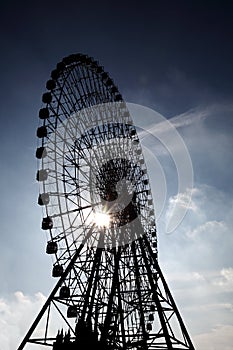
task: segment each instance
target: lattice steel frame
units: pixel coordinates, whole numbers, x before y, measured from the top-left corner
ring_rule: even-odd
[[[98,63],[86,55],[77,54],[66,57],[58,64],[46,86],[49,91],[43,95],[42,100],[44,104],[39,113],[42,124],[38,129],[37,134],[41,142],[37,150],[37,156],[41,167],[36,176],[41,185],[41,192],[37,202],[44,207],[45,216],[42,227],[48,234],[48,246],[54,254],[54,269],[60,266],[60,277],[56,285],[23,341],[18,350],[22,350],[27,343],[32,343],[53,346],[57,339],[56,335],[50,336],[49,331],[51,304],[55,305],[71,333],[69,340],[70,348],[82,338],[80,330],[85,326],[89,335],[93,335],[97,343],[108,349],[194,349],[193,345],[158,264],[157,253],[157,240],[153,204],[148,175],[137,132],[123,99],[113,81]],[[109,228],[97,228],[89,218],[98,206],[102,208],[107,201],[112,223]],[[117,191],[126,192],[131,200],[124,208],[118,200],[117,209],[112,214],[111,203]],[[47,312],[47,319],[44,335],[39,338],[32,337],[37,325]],[[65,306],[76,312],[77,322],[75,328],[60,306]],[[113,158],[103,163],[99,162],[105,155],[108,149]],[[111,121],[107,116],[111,108]],[[123,184],[116,188],[117,184],[123,180]],[[125,152],[130,156],[125,160]],[[69,123],[62,129],[68,119]],[[68,345],[64,344],[64,348],[68,349]],[[103,107],[103,113],[98,111]]]

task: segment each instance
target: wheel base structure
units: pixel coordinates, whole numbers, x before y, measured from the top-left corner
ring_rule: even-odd
[[[108,310],[105,316],[105,321],[101,330],[101,334],[98,334],[96,325],[92,322],[88,322],[88,311],[86,314],[83,321],[79,318],[74,328],[70,326],[64,314],[56,307],[67,325],[68,330],[59,329],[56,336],[52,337],[48,336],[49,322],[49,316],[51,305],[56,303],[57,299],[56,294],[71,270],[74,266],[84,246],[83,243],[79,248],[71,260],[69,265],[59,280],[34,322],[18,349],[23,350],[26,344],[31,343],[47,346],[55,350],[66,350],[90,348],[105,350],[122,350],[131,349],[150,350],[155,349],[162,350],[179,349],[194,350],[194,347],[162,273],[156,258],[153,258],[153,265],[154,271],[152,272],[147,257],[148,253],[152,258],[154,254],[146,237],[146,235],[131,244],[131,253],[136,257],[136,246],[141,247],[141,251],[140,256],[143,260],[135,260],[136,269],[134,273],[138,274],[138,265],[143,262],[150,286],[150,291],[154,307],[153,318],[150,313],[149,321],[157,317],[157,331],[154,325],[148,331],[148,324],[145,320],[145,315],[141,314],[140,329],[137,334],[127,338],[120,320],[124,318],[124,311],[120,309],[120,305],[118,305],[118,314],[117,318],[120,322],[115,324],[115,333],[112,332],[113,328],[112,316],[108,318],[108,314],[113,315],[115,312],[115,306],[110,304],[112,308]],[[46,312],[48,312],[45,329],[45,336],[40,338],[32,338],[33,333]],[[118,281],[113,277],[109,299],[113,299],[114,295],[117,296],[119,302],[119,289]],[[115,271],[119,273],[119,262],[123,259],[124,253],[124,249],[120,246],[116,251]],[[138,305],[142,312],[149,307],[145,305],[142,309],[144,302],[142,294],[139,300],[142,305]],[[179,338],[173,328],[174,320],[179,328]],[[87,305],[87,309],[91,309],[91,305]],[[87,294],[85,297],[91,300]],[[137,292],[140,294],[140,287]],[[118,333],[121,328],[121,334]]]

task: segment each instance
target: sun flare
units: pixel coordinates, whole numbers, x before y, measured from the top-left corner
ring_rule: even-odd
[[[110,217],[108,214],[104,213],[101,213],[99,212],[95,214],[94,219],[95,224],[99,227],[108,227],[110,223]]]

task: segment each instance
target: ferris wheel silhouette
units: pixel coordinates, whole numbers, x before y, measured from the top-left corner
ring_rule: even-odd
[[[64,58],[51,73],[51,78],[46,85],[47,90],[42,97],[43,105],[39,112],[40,125],[37,132],[39,143],[36,153],[39,168],[36,177],[40,185],[38,203],[43,209],[42,229],[47,235],[46,253],[53,257],[52,276],[59,279],[57,283],[18,349],[22,349],[30,344],[44,345],[56,349],[81,349],[85,346],[100,349],[194,349],[193,345],[158,264],[156,227],[153,201],[147,169],[138,134],[126,104],[113,81],[100,65],[93,58],[80,54],[75,54]],[[56,309],[63,323],[58,333],[51,318],[52,306]],[[46,321],[38,334],[35,330],[44,317]]]

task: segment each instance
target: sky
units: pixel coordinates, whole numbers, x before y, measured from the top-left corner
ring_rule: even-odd
[[[233,164],[232,159],[233,133],[233,5],[231,1],[145,1],[141,2],[79,1],[21,1],[1,1],[0,8],[0,69],[1,75],[0,116],[1,120],[0,137],[1,149],[0,196],[0,279],[0,343],[3,350],[15,350],[55,283],[51,276],[52,261],[45,253],[46,238],[40,228],[42,214],[41,209],[37,204],[38,188],[35,178],[37,167],[35,152],[37,145],[35,133],[39,122],[38,111],[41,105],[41,98],[51,71],[62,58],[70,54],[80,52],[95,57],[110,74],[127,102],[144,106],[168,119],[182,138],[192,161],[193,185],[184,194],[177,191],[177,171],[174,160],[159,144],[157,127],[154,119],[136,121],[151,132],[142,141],[146,158],[156,209],[160,211],[158,219],[159,262],[197,350],[233,349],[233,234],[232,230],[233,212]],[[166,224],[176,205],[182,208],[191,193],[192,197],[187,214],[174,232],[166,234]],[[167,192],[162,202],[160,195],[160,180],[164,182]],[[172,148],[177,146],[175,139]]]

